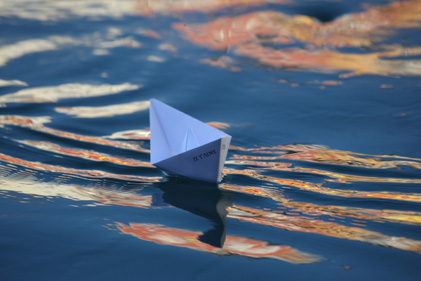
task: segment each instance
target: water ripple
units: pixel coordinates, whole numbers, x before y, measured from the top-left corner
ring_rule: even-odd
[[[381,209],[364,207],[364,201],[358,202],[361,207],[347,206],[347,201],[341,201],[342,205],[329,205],[296,201],[291,196],[292,189],[331,197],[358,198],[365,200],[392,200],[403,202],[421,203],[421,194],[402,190],[401,192],[384,190],[366,191],[358,189],[358,182],[404,184],[402,183],[421,184],[421,179],[407,178],[403,174],[398,178],[391,178],[380,176],[366,176],[334,172],[344,166],[375,171],[383,169],[393,169],[399,173],[398,168],[405,165],[414,169],[421,169],[421,159],[387,155],[371,155],[335,150],[316,145],[295,145],[249,148],[232,146],[224,173],[224,180],[218,187],[223,190],[272,200],[274,204],[266,203],[264,209],[252,207],[253,200],[247,200],[251,206],[234,204],[227,207],[227,218],[249,223],[268,226],[291,231],[319,234],[336,238],[352,240],[414,252],[421,252],[421,241],[365,229],[368,222],[385,222],[412,225],[421,225],[421,213],[416,211],[396,210],[384,208],[388,204],[383,204]],[[145,208],[156,208],[151,196],[141,191],[121,191],[115,186],[110,190],[96,180],[100,179],[138,183],[146,187],[155,181],[164,183],[169,180],[162,176],[153,177],[116,173],[95,169],[81,169],[62,166],[60,158],[50,161],[56,164],[48,164],[27,160],[1,153],[0,158],[1,164],[2,190],[49,197],[58,196],[74,200],[93,201],[92,207],[104,204]],[[17,143],[44,151],[50,158],[57,154],[90,162],[106,162],[121,166],[146,168],[156,170],[149,162],[100,152],[72,147],[66,147],[50,141],[23,140],[15,139]],[[194,242],[198,233],[150,224],[133,224],[129,226],[119,223],[120,232],[131,234],[141,239],[217,253],[221,252],[215,248]],[[109,140],[105,138],[80,135],[48,128],[43,124],[49,119],[15,116],[2,116],[2,125],[23,126],[55,136],[69,137],[82,143],[87,142],[97,145],[114,147],[148,153],[148,149],[121,141]],[[238,250],[238,242],[242,241],[250,247],[257,247],[264,257],[272,257],[295,263],[315,262],[318,258],[288,247],[287,256],[270,254],[279,250],[258,241],[249,241],[245,242],[244,238],[229,237],[223,253],[259,257]],[[238,175],[256,180],[254,185],[244,185]],[[347,189],[327,187],[330,182],[347,185]],[[299,166],[318,162],[324,165],[316,169]],[[79,180],[84,184],[64,184],[63,178],[68,182]],[[163,240],[154,240],[148,235],[163,235]],[[43,182],[46,178],[47,173],[54,183]],[[147,142],[149,137],[143,133],[142,139]],[[308,175],[306,180],[301,180],[299,175]],[[284,177],[286,171],[290,177]]]

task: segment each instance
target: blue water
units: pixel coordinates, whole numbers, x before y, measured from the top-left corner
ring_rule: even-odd
[[[170,4],[165,1],[20,1],[0,1],[0,280],[375,280],[421,280],[421,145],[421,74],[420,1],[406,1],[406,6],[394,6],[388,1],[292,1],[272,1],[227,1],[228,7],[215,1],[177,2]],[[149,163],[149,116],[148,101],[153,97],[231,135],[232,139],[222,182],[216,185],[166,175]],[[211,23],[226,18],[247,20],[216,25]],[[229,47],[215,47],[226,41]]]

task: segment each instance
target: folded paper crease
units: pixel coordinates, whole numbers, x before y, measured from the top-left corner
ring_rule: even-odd
[[[231,136],[204,123],[155,99],[151,99],[150,104],[151,155],[151,164],[152,164],[168,173],[211,182],[219,182],[222,178],[222,172],[231,139]]]

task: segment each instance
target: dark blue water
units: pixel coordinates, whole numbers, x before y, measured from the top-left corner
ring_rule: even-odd
[[[421,1],[357,1],[267,1],[179,1],[20,1],[0,1],[0,280],[8,280],[405,280],[420,280],[421,276],[421,145],[421,37]],[[222,182],[218,185],[167,176],[149,163],[149,98],[156,98],[231,135],[232,139]]]

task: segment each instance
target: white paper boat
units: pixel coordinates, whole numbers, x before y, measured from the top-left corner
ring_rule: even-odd
[[[220,182],[222,177],[222,172],[227,155],[231,137],[223,132],[212,127],[155,99],[150,99],[150,106],[151,156],[151,164],[170,174],[179,175],[195,179],[211,182]]]

